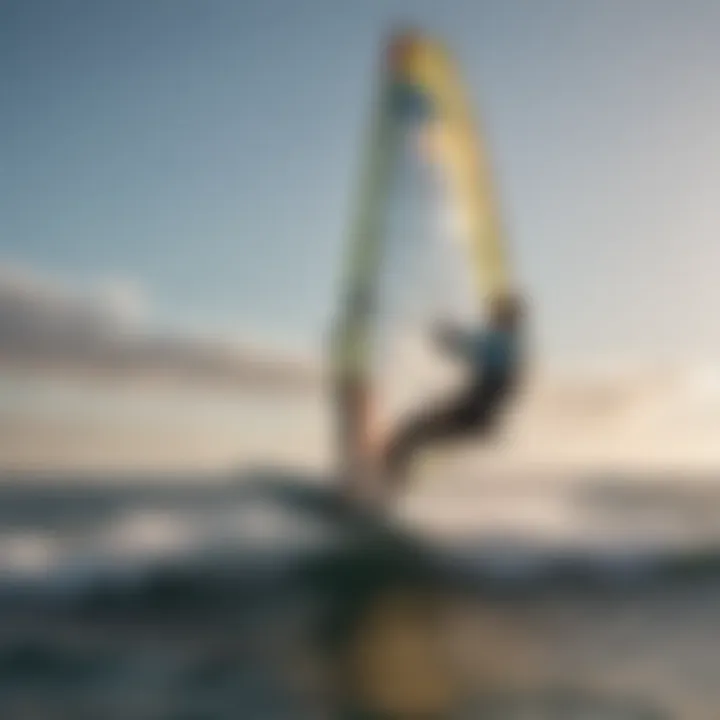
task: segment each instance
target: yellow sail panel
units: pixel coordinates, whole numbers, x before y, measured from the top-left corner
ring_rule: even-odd
[[[510,290],[510,277],[506,247],[492,185],[488,158],[473,121],[471,107],[458,72],[450,55],[438,41],[412,34],[403,34],[396,37],[391,47],[391,60],[396,78],[419,89],[430,98],[435,112],[435,120],[431,129],[433,136],[432,145],[446,173],[471,242],[474,259],[474,271],[479,293],[489,298]]]

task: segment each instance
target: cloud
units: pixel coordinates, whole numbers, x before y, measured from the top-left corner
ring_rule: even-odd
[[[306,383],[314,374],[309,363],[256,349],[245,348],[226,338],[211,338],[156,331],[149,326],[149,305],[146,295],[137,283],[119,280],[101,283],[87,288],[75,288],[22,268],[0,264],[0,368],[20,368],[53,373],[85,373],[132,379],[154,378],[191,380],[216,383],[271,384],[289,385]]]
[[[146,320],[149,316],[149,304],[143,288],[136,282],[124,279],[111,279],[99,284],[90,294],[90,299],[96,299],[116,321],[123,324],[136,325]]]

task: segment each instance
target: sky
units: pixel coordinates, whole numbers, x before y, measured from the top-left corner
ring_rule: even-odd
[[[0,264],[26,269],[70,286],[108,285],[159,326],[231,335],[304,350],[321,348],[336,299],[376,67],[386,30],[406,22],[441,35],[455,52],[489,142],[516,268],[531,304],[538,353],[552,361],[627,355],[646,359],[720,357],[720,325],[715,320],[720,303],[720,206],[716,196],[720,183],[720,4],[706,0],[282,0],[4,0],[0,14]]]

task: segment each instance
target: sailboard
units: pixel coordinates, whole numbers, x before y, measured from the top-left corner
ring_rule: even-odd
[[[386,46],[364,151],[362,177],[348,244],[348,250],[332,344],[332,363],[339,409],[339,459],[343,473],[352,477],[372,451],[373,444],[431,399],[461,381],[462,370],[432,345],[430,329],[437,319],[475,321],[490,300],[511,290],[508,250],[493,187],[489,159],[461,76],[452,55],[439,40],[412,31],[393,34]]]

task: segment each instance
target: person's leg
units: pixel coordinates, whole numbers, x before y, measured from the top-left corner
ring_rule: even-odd
[[[386,481],[396,490],[406,481],[409,467],[414,454],[424,446],[461,438],[468,435],[485,435],[493,429],[500,408],[511,387],[505,378],[487,377],[463,392],[444,405],[434,407],[418,415],[402,427],[386,448],[385,457]]]
[[[456,437],[472,429],[475,424],[475,409],[467,393],[463,394],[442,405],[434,406],[410,419],[395,435],[387,445],[384,456],[387,481],[396,489],[406,478],[410,464],[416,452],[426,446]]]

